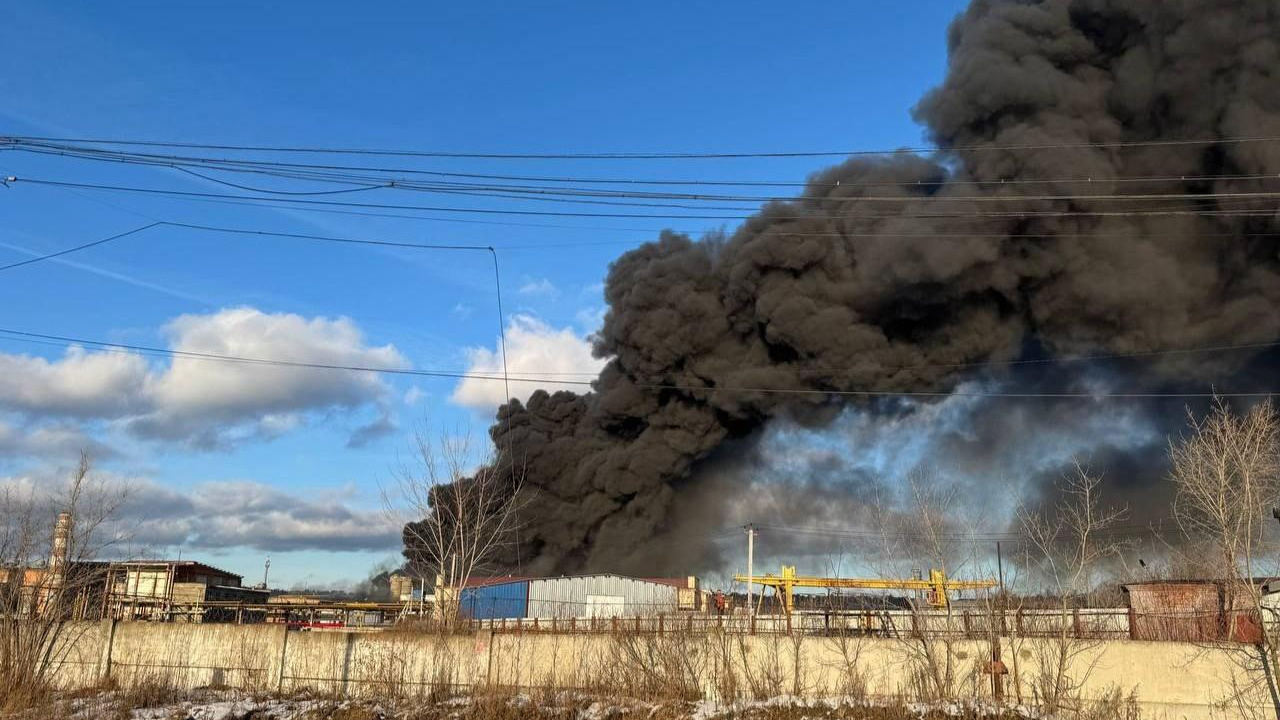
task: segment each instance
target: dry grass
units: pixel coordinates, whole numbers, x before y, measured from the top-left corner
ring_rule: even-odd
[[[131,684],[115,694],[115,702],[117,709],[117,714],[126,717],[135,709],[158,708],[181,703],[189,698],[193,693],[181,689],[162,678],[147,678]]]
[[[23,717],[28,713],[36,709],[47,707],[55,700],[54,694],[45,685],[38,685],[33,687],[7,687],[0,699],[0,718]]]
[[[247,699],[264,701],[243,718],[231,714],[226,720],[519,720],[685,720],[696,712],[707,720],[779,720],[819,719],[892,720],[944,717],[870,695],[867,673],[876,667],[861,636],[817,638],[686,632],[649,633],[620,631],[594,649],[578,647],[578,637],[566,636],[562,645],[553,634],[531,634],[527,644],[518,636],[494,636],[486,641],[504,643],[501,657],[509,657],[511,666],[473,666],[477,651],[473,642],[450,635],[404,631],[379,635],[379,642],[347,646],[350,682],[341,682],[348,669],[338,664],[291,667],[289,671],[333,680],[285,682],[286,695],[265,694],[262,679],[251,674],[193,674],[181,665],[186,657],[165,657],[156,668],[120,668],[115,685],[75,694],[32,693],[28,696],[0,693],[0,718],[74,717],[78,720],[127,720],[138,710],[162,709],[183,720],[192,704]],[[929,702],[972,702],[983,696],[971,674],[976,663],[972,652],[954,653],[947,642],[928,643],[912,637],[897,643],[901,665],[915,672],[916,684],[900,687],[903,697]],[[1139,716],[1136,698],[1116,691],[1093,703],[1074,702],[1061,707],[1061,716],[1073,720],[1135,720]],[[961,720],[1010,720],[1021,717],[1011,711],[972,709],[945,717]],[[839,694],[842,703],[783,700]],[[476,677],[490,677],[492,684],[458,695]],[[696,702],[704,696],[723,703],[714,709]],[[575,689],[528,690],[532,686]],[[200,690],[184,690],[205,682]],[[227,687],[207,687],[210,681]]]
[[[707,720],[1027,720],[1027,716],[1013,710],[975,707],[923,711],[901,703],[870,704],[847,699],[840,702],[773,700],[766,702],[742,702],[711,708],[686,701],[655,702],[563,691],[541,691],[530,694],[507,691],[493,691],[438,700],[344,700],[305,695],[277,699],[288,702],[264,707],[269,698],[259,696],[260,705],[246,704],[243,711],[224,716],[226,720],[475,720],[688,720],[696,714]],[[167,711],[170,720],[186,720],[193,715],[188,708],[205,703],[230,700],[254,700],[252,696],[205,689],[180,694],[164,686],[141,685],[134,689],[102,691],[98,696],[65,696],[41,708],[29,708],[17,714],[0,714],[6,720],[45,720],[53,718],[73,718],[77,720],[128,720],[136,710]],[[1068,716],[1078,720],[1137,720],[1139,713],[1133,696],[1116,691],[1101,701]]]

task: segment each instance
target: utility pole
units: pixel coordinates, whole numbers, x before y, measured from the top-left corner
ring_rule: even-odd
[[[269,555],[266,558],[264,565],[264,571],[263,588],[270,590],[269,581],[269,571],[271,563]]]
[[[1003,575],[1002,562],[1001,541],[997,540],[996,543],[997,556],[998,574],[1000,590],[1002,597],[1005,593],[1004,577]]]
[[[753,600],[753,570],[754,538],[757,532],[753,524],[748,523],[744,528],[746,532],[748,541],[747,560],[747,574],[748,578],[747,587],[747,595],[748,615],[753,622],[755,611]]]

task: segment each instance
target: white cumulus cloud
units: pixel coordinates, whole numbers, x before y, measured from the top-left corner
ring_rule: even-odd
[[[119,417],[145,408],[150,372],[146,359],[138,354],[107,351],[88,351],[80,347],[70,347],[61,359],[54,361],[35,356],[0,354],[0,408],[36,415],[56,415],[81,418]]]
[[[116,349],[93,351],[72,347],[59,359],[0,354],[0,410],[15,413],[32,421],[65,418],[114,421],[138,438],[185,443],[195,447],[216,447],[252,437],[273,438],[303,423],[309,414],[370,408],[378,412],[385,427],[389,422],[389,388],[376,373],[201,359],[193,353],[302,363],[403,369],[409,364],[394,346],[368,347],[358,326],[348,318],[309,318],[287,313],[267,313],[245,306],[207,314],[179,316],[164,327],[170,349],[189,354],[172,357],[167,365],[155,366],[140,354]]]
[[[547,278],[541,278],[539,279],[527,279],[521,286],[518,291],[522,295],[529,296],[552,297],[558,296],[559,292],[558,288]]]
[[[123,499],[100,532],[120,540],[114,550],[161,554],[182,549],[218,551],[234,548],[252,548],[271,552],[305,550],[334,551],[394,551],[400,544],[400,527],[383,511],[353,505],[353,492],[315,491],[289,491],[251,480],[211,480],[179,489],[148,479],[129,478],[93,470],[89,486],[91,499],[104,498],[114,504]],[[50,467],[29,473],[0,478],[0,493],[10,492],[14,498],[31,498],[39,509],[53,506],[66,490],[69,472]]]
[[[590,341],[569,328],[555,328],[532,316],[518,315],[513,317],[506,331],[506,345],[508,353],[508,370],[511,377],[532,378],[511,381],[511,395],[525,401],[536,389],[556,390],[567,389],[583,392],[586,387],[557,381],[592,381],[606,362],[592,356]],[[456,404],[481,410],[493,410],[507,399],[504,384],[501,380],[492,380],[471,377],[461,380],[450,398]],[[504,372],[499,344],[495,342],[494,349],[477,347],[468,349],[468,373],[501,377]]]
[[[73,424],[63,422],[41,423],[23,426],[10,423],[0,420],[0,457],[43,457],[73,458],[83,451],[96,459],[110,459],[118,454],[114,449],[91,437]]]

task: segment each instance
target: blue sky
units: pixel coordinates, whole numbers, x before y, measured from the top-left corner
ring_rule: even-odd
[[[231,144],[427,149],[501,153],[872,149],[922,144],[908,109],[944,72],[946,26],[963,2],[908,3],[372,3],[356,7],[346,3],[7,3],[0,29],[7,65],[0,79],[0,135],[158,139]],[[132,511],[159,551],[203,557],[254,578],[270,553],[275,584],[323,584],[358,578],[398,552],[379,511],[377,483],[388,478],[410,428],[427,417],[436,428],[467,428],[481,439],[493,411],[485,390],[442,379],[306,376],[295,385],[281,376],[90,350],[68,359],[66,347],[0,341],[0,478],[42,485],[72,464],[76,447],[93,447],[103,471],[141,483],[152,495]],[[331,245],[160,228],[66,257],[0,273],[0,327],[130,344],[386,363],[417,369],[466,369],[489,362],[476,348],[494,349],[498,321],[490,261],[487,255]],[[513,360],[581,369],[584,339],[599,322],[601,282],[612,258],[667,226],[697,232],[717,227],[712,221],[454,216],[470,222],[400,219],[242,206],[26,184],[24,178],[218,192],[228,190],[169,169],[128,167],[0,151],[0,174],[21,179],[0,191],[0,265],[165,220],[277,231],[418,242],[492,245],[498,248]],[[437,160],[376,158],[403,167],[466,172],[652,178],[801,180],[825,163],[819,159],[617,161]],[[369,201],[515,209],[547,209],[529,201],[455,198],[403,193]]]

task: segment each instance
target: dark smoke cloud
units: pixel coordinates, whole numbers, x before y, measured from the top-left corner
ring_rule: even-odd
[[[605,285],[609,308],[595,351],[610,361],[590,395],[541,392],[503,407],[491,433],[498,449],[514,448],[532,494],[520,552],[525,571],[685,571],[718,561],[712,544],[698,538],[725,518],[725,494],[749,485],[749,474],[717,472],[750,452],[771,423],[824,427],[849,411],[884,418],[931,404],[784,391],[952,391],[960,382],[977,381],[1005,388],[1138,389],[1255,390],[1240,385],[1253,358],[1244,352],[1054,366],[964,368],[960,364],[1272,341],[1280,337],[1280,267],[1274,201],[1193,199],[1190,194],[1275,191],[1280,143],[1232,142],[1231,137],[1280,135],[1280,7],[1272,0],[1047,0],[1040,2],[977,0],[950,28],[947,78],[913,110],[940,151],[934,156],[859,157],[817,174],[800,199],[768,205],[730,236],[696,240],[672,232],[617,259]],[[1127,402],[1123,411],[1104,401],[991,400],[974,404],[972,433],[990,440],[976,445],[957,434],[938,466],[1016,455],[1038,418],[1083,428],[1105,413],[1132,412],[1158,437],[1181,421],[1181,404]],[[1159,442],[1147,438],[1102,449],[1135,507],[1156,483]],[[1219,138],[1214,144],[1006,149],[1012,146],[1051,146]],[[1136,193],[1176,196],[1139,202],[1052,196]],[[1050,498],[1052,469],[1028,478]],[[1176,214],[1134,215],[1083,214],[1136,209]],[[1226,209],[1270,212],[1253,218],[1215,213]],[[1272,179],[1199,179],[1227,175],[1270,175]],[[1157,182],[1124,183],[1126,177],[1175,178]]]

